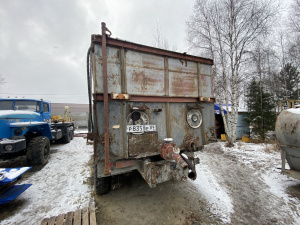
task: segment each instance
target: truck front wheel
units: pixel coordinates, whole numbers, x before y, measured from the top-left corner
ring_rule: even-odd
[[[50,153],[50,142],[48,138],[47,137],[39,136],[38,137],[32,138],[29,143],[27,149],[26,157],[27,161],[28,164],[34,166],[47,164]]]
[[[95,166],[94,179],[95,177],[94,181],[95,191],[97,195],[101,195],[105,194],[109,192],[111,188],[111,177],[104,177],[98,178],[97,175],[97,165]]]

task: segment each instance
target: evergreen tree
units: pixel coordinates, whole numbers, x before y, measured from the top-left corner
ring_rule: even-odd
[[[296,67],[294,67],[291,63],[287,63],[281,71],[279,76],[280,86],[280,98],[281,100],[292,99],[299,99],[299,72],[298,72]]]
[[[248,115],[247,122],[253,126],[253,130],[255,133],[260,135],[263,140],[265,139],[265,133],[270,130],[274,130],[275,126],[276,116],[275,107],[274,101],[271,94],[264,91],[264,88],[257,82],[253,79],[248,88],[248,94],[245,96],[247,97]]]

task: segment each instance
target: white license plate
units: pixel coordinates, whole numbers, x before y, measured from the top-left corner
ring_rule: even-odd
[[[127,125],[127,133],[137,133],[144,132],[144,126],[142,125]]]
[[[147,132],[156,131],[156,125],[127,125],[127,133],[140,133]]]
[[[156,125],[145,125],[144,129],[146,133],[147,132],[156,131]]]

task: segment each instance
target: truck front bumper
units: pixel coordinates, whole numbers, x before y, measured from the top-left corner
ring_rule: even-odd
[[[19,152],[25,149],[26,149],[26,140],[24,139],[2,139],[4,140],[0,140],[0,155],[3,155],[15,153]]]

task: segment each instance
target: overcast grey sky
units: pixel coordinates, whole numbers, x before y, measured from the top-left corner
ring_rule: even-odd
[[[0,86],[0,97],[41,98],[54,102],[73,103],[87,103],[86,60],[87,51],[90,44],[90,36],[101,32],[101,22],[105,22],[112,33],[112,37],[147,45],[153,46],[156,22],[160,23],[162,35],[181,52],[187,51],[187,45],[185,39],[185,22],[192,15],[194,0],[100,0],[0,0],[0,73],[6,82]]]

